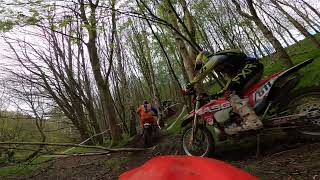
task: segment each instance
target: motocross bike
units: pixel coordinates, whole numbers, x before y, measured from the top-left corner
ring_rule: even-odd
[[[191,91],[186,95],[192,95],[194,100],[194,109],[185,119],[180,126],[184,129],[181,139],[181,144],[183,152],[187,155],[192,156],[207,156],[213,153],[215,148],[215,143],[212,134],[206,126],[213,126],[218,136],[222,133],[228,138],[241,138],[256,135],[262,130],[283,129],[289,132],[297,132],[308,137],[320,137],[320,86],[311,87],[294,90],[298,83],[300,78],[298,70],[313,62],[313,59],[309,59],[284,71],[273,74],[266,78],[245,89],[240,96],[249,102],[254,109],[257,115],[259,115],[263,123],[263,129],[256,131],[253,130],[241,132],[235,135],[229,135],[223,130],[235,126],[239,126],[242,120],[239,115],[233,112],[230,102],[225,98],[211,98],[207,95],[203,94],[197,95],[195,91]]]
[[[159,133],[159,128],[158,124],[153,124],[146,122],[145,122],[143,126],[143,131],[142,136],[144,144],[144,148],[145,146],[146,148],[152,146],[152,145],[154,141],[159,135],[160,131]]]
[[[143,128],[143,135],[144,147],[148,147],[152,145],[153,128],[153,125],[149,123],[144,123]]]

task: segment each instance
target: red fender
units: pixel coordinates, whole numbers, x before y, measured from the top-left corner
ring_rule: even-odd
[[[159,156],[150,160],[143,165],[137,168],[131,170],[120,175],[120,180],[201,180],[241,180],[259,180],[257,178],[244,171],[234,167],[224,162],[218,160],[207,158],[187,156]]]

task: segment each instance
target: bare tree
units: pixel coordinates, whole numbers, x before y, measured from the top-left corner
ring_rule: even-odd
[[[101,103],[105,117],[108,121],[108,123],[111,133],[113,144],[118,143],[121,138],[121,132],[119,127],[117,124],[115,107],[114,106],[114,102],[109,88],[109,84],[106,79],[101,72],[102,68],[101,62],[99,58],[97,44],[96,45],[97,37],[97,24],[96,9],[99,4],[99,0],[94,3],[91,0],[89,3],[89,8],[90,12],[89,18],[87,17],[86,8],[86,3],[82,0],[78,0],[81,20],[87,26],[85,26],[88,33],[88,42],[86,44],[88,51],[89,57],[93,72],[94,78],[96,82],[100,97]],[[115,22],[116,23],[114,6],[115,8],[115,0],[112,0],[112,25],[113,23],[112,30],[112,36],[110,44],[111,44],[109,57],[108,62],[109,60],[109,67],[106,76],[107,78],[109,75],[111,70],[111,66],[113,58],[114,45],[114,33],[116,30]]]
[[[287,67],[291,67],[293,64],[289,56],[282,46],[280,42],[277,40],[273,34],[263,22],[262,22],[257,13],[252,0],[246,0],[247,6],[250,12],[250,14],[249,14],[242,10],[240,5],[238,1],[236,0],[232,0],[232,1],[235,6],[238,13],[242,16],[254,22],[264,35],[271,43],[275,49],[278,54],[279,54],[279,58],[283,64],[283,65]]]
[[[306,28],[305,28],[296,20],[288,13],[284,10],[276,0],[271,0],[272,3],[283,13],[294,26],[297,30],[307,38],[310,39],[313,44],[318,48],[320,48],[320,43],[311,33],[310,34]]]

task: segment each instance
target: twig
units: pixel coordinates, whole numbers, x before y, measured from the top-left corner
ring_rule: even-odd
[[[96,134],[88,138],[79,144],[80,145],[82,145],[94,137],[101,135],[111,130],[109,129],[107,130],[106,130],[98,134]],[[72,148],[66,150],[62,153],[66,153],[71,150],[75,148],[76,147],[72,147]]]
[[[55,154],[43,156],[46,157],[62,157],[77,156],[88,156],[103,155],[107,155],[111,153],[108,151],[107,152],[93,153],[85,153],[69,154]]]
[[[78,147],[87,148],[100,149],[112,152],[126,152],[139,151],[143,151],[147,149],[143,148],[119,148],[115,149],[111,148],[107,148],[102,146],[97,146],[83,145],[68,143],[50,143],[32,142],[0,142],[0,145],[14,145],[12,144],[19,145],[37,145],[52,146],[69,147]]]

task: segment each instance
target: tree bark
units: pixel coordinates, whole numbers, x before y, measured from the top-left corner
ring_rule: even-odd
[[[299,42],[298,41],[292,34],[289,30],[288,28],[281,24],[281,22],[280,22],[272,15],[265,10],[264,7],[260,7],[260,8],[262,11],[263,12],[270,18],[273,19],[276,24],[281,27],[287,32],[289,36],[295,43],[299,45]]]
[[[134,107],[132,106],[131,105],[130,110],[131,118],[129,124],[129,134],[131,137],[137,134],[136,125],[137,127],[136,122],[137,122],[136,115],[136,111]]]
[[[196,57],[195,56],[194,52],[190,51],[188,51],[188,48],[184,42],[176,31],[172,31],[175,41],[176,44],[179,49],[181,55],[183,59],[184,66],[188,75],[189,81],[190,81],[194,78],[195,74],[194,69],[194,62]],[[167,10],[170,21],[173,27],[177,30],[181,32],[179,27],[178,24],[177,19],[174,12],[174,8],[173,10],[172,7],[173,6],[167,5]],[[203,92],[204,90],[201,84],[202,83],[199,83],[195,86],[198,92]],[[166,3],[169,4],[171,3],[170,0],[166,0]],[[189,19],[190,21],[190,16]]]
[[[253,5],[253,1],[251,0],[246,0],[248,7],[250,11],[251,15],[241,10],[241,6],[240,5],[236,0],[232,0],[233,3],[236,7],[237,12],[244,17],[250,20],[254,21],[257,26],[262,32],[266,38],[270,41],[273,46],[278,54],[280,59],[282,63],[285,67],[289,67],[293,66],[293,64],[289,56],[282,46],[280,42],[276,39],[272,32],[268,29],[266,25],[264,25],[260,18],[259,18],[255,9]]]
[[[290,3],[278,1],[278,3],[282,4],[289,7],[305,21],[309,26],[311,28],[317,33],[319,33],[320,26],[316,22],[311,19],[305,14],[301,11],[294,5],[288,4]],[[318,28],[313,27],[315,26]],[[311,24],[313,23],[314,25]]]
[[[305,28],[296,20],[284,10],[276,0],[271,0],[272,3],[283,13],[294,26],[297,30],[307,38],[310,39],[311,42],[318,48],[320,48],[320,43],[311,33],[310,34],[306,28]]]
[[[112,144],[117,144],[121,139],[121,133],[120,128],[117,124],[116,115],[114,104],[110,90],[106,81],[103,77],[101,70],[101,66],[98,54],[98,50],[96,45],[97,33],[97,29],[96,22],[97,24],[96,15],[96,9],[97,5],[90,3],[90,16],[89,20],[86,16],[85,8],[85,4],[83,0],[79,0],[81,17],[83,22],[86,24],[86,28],[88,32],[88,36],[89,40],[87,46],[89,57],[92,68],[95,81],[96,81],[99,94],[103,111],[105,112],[105,117],[108,121],[108,124],[111,131]],[[112,0],[112,23],[114,24],[112,28],[112,35],[114,38],[115,24],[115,12],[114,8],[115,4],[115,0]],[[109,70],[111,67],[112,53],[110,51],[109,62]],[[111,51],[112,51],[113,47],[113,42],[111,42]]]
[[[307,5],[307,7],[313,11],[318,17],[319,19],[320,17],[320,12],[318,11],[312,6],[304,0],[300,0],[306,5]]]

